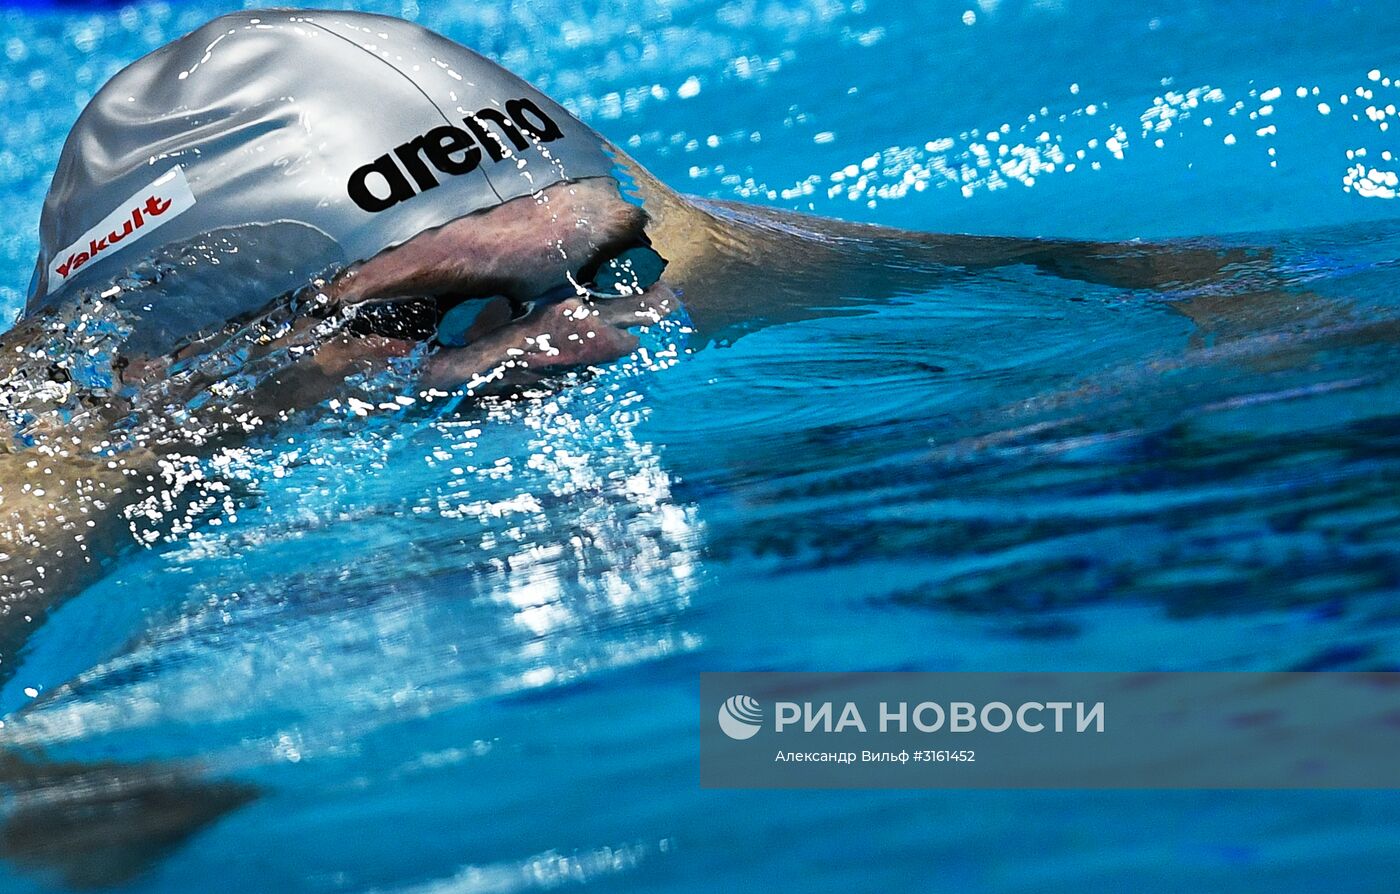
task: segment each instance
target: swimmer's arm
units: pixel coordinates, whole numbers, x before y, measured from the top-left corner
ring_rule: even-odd
[[[28,636],[57,605],[100,577],[105,560],[115,554],[126,535],[126,522],[121,513],[129,503],[126,476],[102,462],[64,457],[45,457],[37,452],[23,451],[14,453],[0,452],[0,680],[6,679],[14,669],[16,655]]]
[[[1125,289],[1167,290],[1190,288],[1215,282],[1227,275],[1228,268],[1265,261],[1269,253],[1214,245],[1202,240],[1172,240],[1157,242],[1096,242],[950,235],[946,236],[926,236],[921,241],[934,251],[948,255],[950,264],[973,270],[1024,264],[1066,279]]]
[[[817,217],[780,210],[724,201],[704,200],[701,206],[748,229],[788,234],[808,242],[812,249],[830,241],[837,250],[861,246],[893,254],[896,260],[937,267],[975,270],[1027,264],[1060,277],[1121,288],[1140,289],[1165,289],[1209,283],[1219,278],[1229,266],[1268,260],[1268,252],[1215,245],[1206,240],[1175,239],[1150,242],[1105,242],[1059,239],[925,233]]]
[[[84,456],[81,426],[39,421],[25,434],[35,445],[21,449],[8,419],[0,420],[0,681],[12,674],[17,653],[31,632],[59,601],[76,593],[100,575],[100,560],[124,525],[120,513],[125,504],[120,494],[122,474],[93,457]],[[30,361],[43,350],[50,323],[42,316],[20,319],[0,337],[0,361],[7,370],[2,384],[8,403],[49,383],[33,379],[48,376],[42,365]]]
[[[894,297],[921,293],[946,276],[1024,265],[1061,278],[1119,288],[1165,291],[1198,287],[1227,279],[1240,265],[1268,269],[1268,253],[1212,245],[1204,241],[1175,240],[1157,243],[1118,243],[986,236],[929,234],[834,220],[728,202],[696,200],[696,204],[712,218],[704,240],[714,248],[689,266],[681,286],[686,307],[697,330],[704,338],[729,338],[764,326],[848,312]]]

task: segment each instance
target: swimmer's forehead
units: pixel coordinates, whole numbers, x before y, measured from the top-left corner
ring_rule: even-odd
[[[267,270],[269,287],[291,288],[298,277],[372,256],[434,227],[560,182],[613,174],[615,163],[601,137],[533,87],[483,57],[412,23],[363,13],[275,10],[226,15],[127,67],[102,89],[83,113],[65,146],[41,219],[42,250],[30,307],[81,280],[100,284],[155,248],[242,227],[301,226],[324,238],[322,255]]]

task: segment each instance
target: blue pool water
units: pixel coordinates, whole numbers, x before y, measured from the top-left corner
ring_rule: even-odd
[[[193,470],[239,483],[237,502],[129,557],[40,628],[0,693],[5,744],[57,761],[198,762],[204,777],[247,784],[256,796],[119,888],[132,891],[500,892],[588,885],[602,890],[1392,891],[1400,874],[1400,798],[1392,793],[717,792],[698,789],[697,676],[702,670],[1400,669],[1400,269],[1400,158],[1400,18],[1388,3],[1092,3],[1085,0],[537,2],[357,5],[411,17],[487,54],[532,81],[683,191],[922,230],[1118,239],[1206,235],[1270,252],[1277,279],[1265,291],[1227,282],[1212,295],[1158,295],[1066,282],[1016,268],[950,284],[863,313],[770,328],[721,347],[690,344],[674,326],[647,335],[647,351],[546,399],[446,413],[326,420]],[[15,314],[29,279],[40,203],[66,130],[92,92],[123,64],[235,4],[175,3],[119,7],[14,7],[1,12],[0,307]],[[50,890],[44,871],[0,862],[0,891]]]

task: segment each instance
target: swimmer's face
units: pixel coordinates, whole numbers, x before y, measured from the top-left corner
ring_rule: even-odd
[[[622,198],[615,180],[602,177],[552,185],[539,193],[457,219],[355,265],[334,279],[289,333],[256,349],[269,352],[290,341],[305,345],[326,317],[340,320],[329,337],[314,336],[314,350],[301,353],[302,360],[276,377],[277,392],[256,398],[265,410],[318,403],[348,376],[372,370],[388,357],[403,356],[429,345],[431,349],[420,371],[424,385],[451,389],[468,382],[478,394],[508,392],[562,370],[609,362],[634,350],[638,340],[628,329],[667,318],[678,306],[677,294],[660,278],[667,262],[651,247],[646,231],[648,217],[639,206]],[[172,362],[199,355],[219,339],[218,333],[190,342],[165,358],[130,358],[122,382],[137,387],[165,378]]]
[[[629,329],[665,319],[678,308],[678,296],[661,277],[667,262],[651,247],[646,231],[648,215],[620,195],[616,180],[601,177],[552,185],[536,195],[519,198],[426,232],[340,273],[284,334],[250,349],[259,355],[294,343],[308,349],[250,396],[252,409],[271,412],[313,405],[333,394],[348,377],[376,370],[388,359],[431,347],[418,370],[423,386],[450,389],[467,384],[476,395],[508,393],[568,369],[608,363],[633,351],[638,341]],[[168,378],[171,368],[218,345],[221,335],[216,332],[189,342],[166,357],[124,357],[121,385],[139,389]],[[337,321],[324,336],[326,318]]]
[[[503,383],[529,381],[556,369],[606,362],[630,351],[637,341],[626,329],[665,317],[675,309],[675,294],[660,281],[665,262],[651,247],[645,231],[647,216],[640,207],[622,198],[612,178],[595,178],[550,186],[536,196],[517,199],[422,234],[344,272],[326,290],[327,310],[350,315],[349,331],[359,338],[347,338],[324,358],[322,365],[367,354],[401,353],[426,340],[443,347],[427,363],[430,384],[453,385],[490,373],[503,363],[510,364],[499,378]]]

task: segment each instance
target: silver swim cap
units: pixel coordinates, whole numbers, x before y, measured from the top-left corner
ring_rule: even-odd
[[[41,215],[41,249],[25,314],[51,306],[69,289],[109,286],[143,263],[179,266],[172,247],[195,245],[221,258],[220,278],[237,278],[237,288],[210,289],[203,304],[191,308],[187,289],[175,309],[183,335],[260,307],[273,297],[302,285],[313,275],[363,260],[429,229],[560,182],[613,174],[615,163],[600,136],[534,88],[480,55],[412,23],[367,13],[269,10],[229,14],[136,61],[103,87],[80,116],[64,148]],[[141,311],[161,315],[162,288],[140,290]]]

